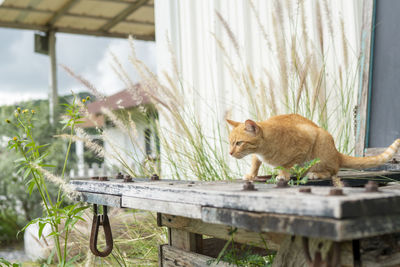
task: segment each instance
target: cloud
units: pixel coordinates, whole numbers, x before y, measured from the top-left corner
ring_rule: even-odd
[[[50,68],[49,58],[45,55],[34,53],[33,41],[35,33],[31,31],[0,29],[0,104],[10,104],[24,99],[45,98],[48,94]],[[128,40],[122,39],[95,37],[66,34],[56,34],[56,43],[57,63],[66,65],[77,73],[90,81],[100,90],[106,94],[110,94],[123,89],[123,85],[110,66],[112,60],[109,51],[113,51],[121,61],[122,65],[129,70],[133,80],[137,81],[138,77],[133,70],[128,58],[130,51]],[[81,91],[88,91],[80,83],[66,73],[62,68],[58,68],[57,74],[58,80],[58,90],[60,95],[67,94],[72,90],[76,92]],[[138,56],[153,70],[155,70],[155,42],[135,41]]]
[[[48,60],[45,56],[33,53],[33,37],[31,32],[25,31],[16,32],[9,30],[1,30],[0,35],[1,44],[0,57],[0,94],[6,92],[10,93],[15,92],[47,92],[48,84],[47,70],[49,69],[48,64]]]

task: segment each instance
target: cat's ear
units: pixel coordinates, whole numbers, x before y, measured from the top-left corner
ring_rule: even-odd
[[[226,118],[227,123],[234,127],[236,127],[241,123],[238,122],[227,119]]]
[[[260,127],[256,124],[257,123],[251,120],[246,120],[245,123],[245,131],[247,132],[255,135],[259,133],[260,129]]]

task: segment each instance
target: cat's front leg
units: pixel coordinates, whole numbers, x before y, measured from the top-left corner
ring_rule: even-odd
[[[256,155],[252,155],[252,161],[250,173],[244,175],[243,179],[246,180],[250,180],[250,181],[254,180],[257,175],[262,162],[260,161]]]

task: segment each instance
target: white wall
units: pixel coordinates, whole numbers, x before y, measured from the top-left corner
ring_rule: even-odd
[[[185,105],[193,107],[205,127],[210,127],[217,120],[222,124],[225,115],[237,120],[242,121],[249,118],[265,119],[272,114],[269,108],[257,113],[254,106],[271,106],[270,97],[264,93],[271,88],[277,99],[278,113],[290,112],[279,100],[283,99],[281,92],[285,90],[295,90],[300,81],[291,78],[293,62],[290,40],[294,35],[299,38],[294,42],[302,64],[306,62],[307,55],[315,54],[314,58],[321,67],[324,62],[328,73],[325,86],[321,88],[320,94],[330,99],[327,113],[330,117],[331,131],[337,133],[343,127],[336,124],[340,113],[337,108],[341,101],[338,97],[337,84],[339,79],[350,79],[355,82],[349,85],[350,98],[355,99],[357,90],[358,82],[356,70],[360,46],[361,17],[363,0],[329,0],[325,1],[305,0],[268,1],[258,0],[253,1],[256,12],[252,9],[250,0],[204,0],[200,1],[176,0],[155,0],[155,9],[157,60],[157,69],[160,80],[165,82],[165,72],[172,76],[177,84],[179,79],[184,88]],[[279,64],[285,53],[287,62],[288,85],[283,87],[285,79],[279,78],[282,72]],[[245,86],[249,84],[256,103],[252,105],[245,96]],[[234,36],[233,39],[216,14],[218,10]],[[315,87],[317,76],[308,78],[310,88]],[[285,46],[279,43],[279,35],[287,39]],[[236,82],[234,77],[242,74],[246,74]],[[175,55],[175,60],[171,60],[171,48]],[[324,60],[320,59],[321,50],[324,50]],[[308,41],[304,41],[303,30],[304,28]],[[343,22],[344,36],[342,32],[341,19]],[[222,43],[222,48],[218,46],[217,41]],[[239,74],[232,75],[232,69]],[[177,67],[179,75],[173,71]],[[254,76],[250,79],[248,71]],[[347,49],[342,49],[345,42]],[[258,24],[257,15],[262,26]],[[338,72],[342,70],[342,78]],[[325,42],[320,43],[321,37]],[[317,120],[318,114],[313,119]]]
[[[104,158],[104,162],[108,168],[112,167],[117,168],[119,167],[122,172],[123,168],[120,162],[117,158],[123,159],[127,165],[134,169],[138,170],[138,164],[144,161],[145,157],[145,150],[144,129],[145,125],[141,123],[136,123],[137,134],[137,138],[132,141],[130,136],[117,127],[109,128],[104,129],[103,137],[105,154]]]

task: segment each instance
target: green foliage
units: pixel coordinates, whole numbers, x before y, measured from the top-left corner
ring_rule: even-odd
[[[22,265],[23,264],[17,263],[12,263],[8,261],[3,258],[0,258],[0,262],[1,266],[10,267],[21,267]]]
[[[49,155],[46,149],[49,145],[41,145],[35,138],[35,127],[33,123],[35,119],[36,114],[35,110],[17,108],[14,113],[14,120],[8,119],[5,122],[12,125],[16,135],[8,142],[8,148],[17,152],[21,157],[14,162],[18,165],[17,175],[22,176],[26,185],[28,193],[31,194],[34,190],[38,192],[44,205],[44,212],[45,216],[33,220],[24,227],[22,231],[30,225],[37,222],[39,226],[39,232],[38,237],[40,238],[45,225],[50,224],[52,232],[48,235],[53,238],[56,248],[56,252],[59,266],[68,266],[72,263],[67,259],[68,253],[67,247],[68,241],[68,235],[78,220],[83,220],[81,216],[86,206],[81,207],[78,204],[62,207],[64,203],[64,198],[68,192],[61,191],[66,188],[66,184],[63,178],[65,173],[71,147],[74,130],[75,125],[81,123],[78,104],[75,97],[71,104],[64,104],[66,107],[66,111],[63,129],[70,128],[70,136],[68,145],[62,170],[61,177],[57,177],[48,172],[45,168],[50,168],[55,166],[49,164],[46,160]],[[58,185],[58,192],[56,197],[52,196],[49,192],[47,179]],[[60,228],[63,223],[63,229]],[[62,245],[64,248],[62,252]]]
[[[237,232],[237,228],[232,228],[228,234],[232,237],[227,242],[215,260],[212,260],[207,263],[209,265],[213,263],[217,264],[221,261],[238,266],[255,267],[271,267],[274,259],[274,255],[263,256],[256,254],[252,253],[249,247],[245,245],[239,247],[235,246],[234,237],[235,233]],[[265,249],[268,250],[265,241]]]
[[[300,165],[301,164],[296,164],[293,166],[288,170],[280,166],[275,168],[277,170],[285,170],[289,172],[292,177],[293,175],[296,179],[296,181],[297,185],[304,184],[306,184],[308,180],[308,179],[305,175],[310,169],[311,167],[320,162],[320,160],[318,159],[314,159],[310,161],[308,161],[306,162]],[[291,182],[293,186],[293,182],[292,179],[290,182]]]
[[[6,244],[10,243],[14,241],[18,232],[18,230],[20,227],[20,223],[17,215],[15,211],[8,209],[1,209],[0,212],[0,244]]]
[[[41,209],[40,196],[37,191],[33,191],[32,194],[26,194],[25,179],[12,168],[15,160],[20,157],[16,151],[9,150],[5,148],[7,139],[11,139],[15,134],[15,129],[7,122],[11,122],[14,112],[18,110],[18,106],[10,105],[12,106],[4,106],[0,107],[0,141],[0,157],[0,210],[12,210],[17,211],[17,219],[19,225],[23,225],[42,214]],[[54,172],[61,173],[66,149],[64,140],[53,138],[60,131],[49,123],[49,109],[47,100],[37,100],[35,101],[29,101],[21,103],[21,106],[28,110],[31,115],[34,110],[34,118],[31,122],[35,130],[32,134],[37,143],[42,144],[48,143],[51,139],[51,143],[46,147],[38,148],[41,153],[49,153],[45,163],[56,166]],[[48,190],[50,195],[56,194],[57,188],[53,185],[49,185]],[[70,158],[69,167],[73,167],[76,161],[74,156]],[[68,97],[59,99],[60,102],[66,102]],[[10,236],[10,241],[15,240],[16,236]]]

